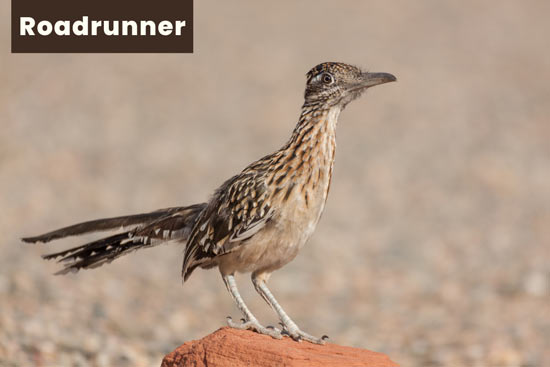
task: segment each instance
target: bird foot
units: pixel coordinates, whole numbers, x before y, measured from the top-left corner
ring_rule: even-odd
[[[266,327],[263,326],[255,319],[246,320],[241,318],[242,322],[240,323],[234,322],[231,317],[227,317],[227,322],[228,326],[236,329],[247,330],[251,330],[256,332],[260,334],[271,336],[273,338],[278,339],[282,339],[281,330],[270,326]]]
[[[283,325],[283,329],[282,334],[290,336],[294,340],[298,342],[304,340],[312,343],[322,345],[326,343],[326,341],[329,337],[326,335],[324,335],[320,338],[315,337],[300,330],[296,325]]]

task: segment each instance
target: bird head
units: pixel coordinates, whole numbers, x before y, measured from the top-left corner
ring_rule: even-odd
[[[360,96],[365,90],[373,86],[397,80],[395,76],[388,73],[366,72],[354,66],[343,63],[331,62],[326,62],[318,65],[311,69],[307,74],[307,81],[305,93],[305,105],[312,105],[320,104],[328,108],[339,105],[342,109],[349,103]]]

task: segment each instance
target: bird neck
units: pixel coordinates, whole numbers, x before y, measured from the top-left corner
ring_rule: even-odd
[[[329,154],[332,159],[336,142],[336,130],[338,119],[341,109],[339,106],[335,106],[323,108],[303,105],[299,121],[294,130],[285,148],[292,151],[298,156],[302,156],[302,159],[308,160],[307,156],[321,153]],[[322,148],[322,152],[316,150]]]
[[[282,169],[275,169],[268,180],[269,184],[274,182],[277,187],[273,192],[282,194],[283,200],[290,198],[295,187],[300,188],[296,192],[301,196],[306,207],[315,207],[318,219],[323,210],[330,187],[336,144],[336,125],[341,108],[337,107],[323,108],[314,108],[304,105],[299,121],[291,137],[287,143],[275,156],[276,166]],[[317,205],[312,201],[317,198]]]
[[[267,171],[266,181],[270,185],[275,184],[274,195],[282,195],[284,200],[290,198],[294,188],[298,187],[306,206],[312,205],[313,197],[320,197],[322,205],[318,208],[321,212],[327,197],[330,186],[336,144],[335,139],[335,133],[338,117],[341,109],[336,107],[321,109],[314,109],[304,105],[299,121],[289,140],[279,151],[268,157],[270,167]]]

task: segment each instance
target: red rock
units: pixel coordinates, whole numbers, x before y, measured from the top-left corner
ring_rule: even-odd
[[[233,329],[226,326],[200,340],[187,342],[182,345],[164,357],[161,367],[182,367],[186,366],[201,367],[282,366],[306,366],[310,367],[319,366],[327,367],[334,366],[343,367],[361,366],[378,367],[397,367],[398,365],[389,359],[386,355],[363,349],[342,346],[334,344],[317,345],[306,342],[297,342],[287,337],[282,340],[275,340],[268,336],[258,334],[254,332]]]

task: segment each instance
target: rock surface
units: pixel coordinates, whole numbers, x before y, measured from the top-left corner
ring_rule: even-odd
[[[286,336],[283,340],[275,340],[268,336],[258,334],[253,332],[233,329],[225,327],[201,339],[185,343],[164,357],[161,367],[182,367],[186,366],[207,367],[274,366],[321,366],[325,367],[338,366],[398,367],[387,355],[363,349],[341,346],[335,344],[317,345],[305,342],[296,342]]]

